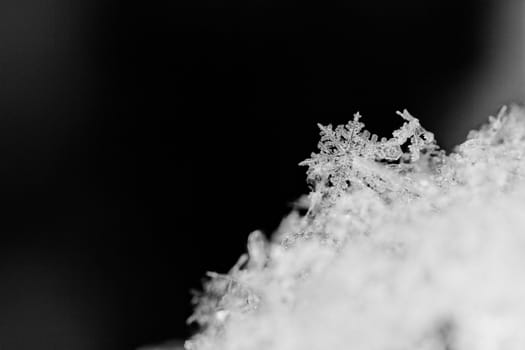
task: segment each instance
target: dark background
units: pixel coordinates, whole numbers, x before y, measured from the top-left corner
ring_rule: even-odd
[[[199,288],[206,270],[226,272],[244,251],[247,234],[258,228],[270,235],[295,198],[306,191],[305,170],[296,165],[316,149],[318,134],[316,123],[344,123],[360,110],[370,131],[386,137],[403,122],[394,112],[407,107],[448,149],[464,137],[468,129],[455,130],[456,139],[445,132],[445,123],[470,116],[453,113],[465,82],[477,70],[490,48],[486,45],[484,25],[491,11],[490,2],[476,1],[231,1],[131,1],[1,0],[0,13],[0,349],[128,349],[173,338],[186,338],[190,333],[184,322],[191,312],[189,288]],[[469,129],[483,120],[470,122]]]

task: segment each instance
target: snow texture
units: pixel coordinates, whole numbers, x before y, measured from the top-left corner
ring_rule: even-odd
[[[269,243],[258,230],[249,236],[247,252],[227,274],[209,273],[202,292],[195,296],[196,310],[188,322],[197,322],[202,330],[185,343],[186,350],[483,350],[524,350],[525,345],[525,113],[520,106],[505,107],[482,128],[469,134],[467,140],[448,155],[439,150],[431,133],[423,129],[417,120],[406,111],[398,113],[406,122],[390,139],[380,139],[364,130],[358,113],[346,126],[321,126],[319,151],[300,164],[308,166],[307,178],[312,192],[297,202],[308,210],[304,216],[295,211],[285,218]]]

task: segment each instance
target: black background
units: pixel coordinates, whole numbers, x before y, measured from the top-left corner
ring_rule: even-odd
[[[318,137],[317,123],[344,123],[358,110],[371,132],[386,136],[403,121],[394,112],[407,107],[447,148],[459,141],[446,135],[443,124],[458,116],[451,112],[462,81],[476,70],[486,52],[482,27],[491,8],[482,1],[230,1],[155,1],[147,2],[2,0],[0,7],[0,345],[2,349],[127,349],[191,334],[184,322],[191,312],[189,288],[199,288],[205,271],[227,272],[244,250],[247,234],[258,228],[270,235],[290,208],[289,203],[308,190],[303,169],[296,165],[315,150]]]

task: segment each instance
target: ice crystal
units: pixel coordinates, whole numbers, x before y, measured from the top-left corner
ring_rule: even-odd
[[[432,134],[423,129],[417,120],[406,111],[399,113],[406,123],[388,139],[380,139],[365,130],[358,113],[344,127],[321,126],[320,150],[301,164],[308,166],[307,177],[313,191],[296,205],[309,209],[305,216],[294,210],[284,221],[269,242],[258,230],[249,236],[247,252],[227,275],[211,273],[202,293],[195,299],[197,306],[191,320],[200,324],[202,330],[186,343],[186,350],[322,350],[326,349],[395,350],[520,350],[525,348],[525,301],[525,279],[522,272],[525,260],[525,114],[520,106],[503,109],[482,128],[469,134],[466,141],[448,156],[438,149]]]
[[[378,192],[384,192],[388,189],[398,188],[396,181],[389,170],[394,169],[408,168],[419,160],[422,154],[438,154],[433,134],[422,128],[418,120],[405,111],[396,113],[407,121],[401,128],[393,132],[393,137],[388,140],[384,137],[379,140],[377,134],[370,135],[369,131],[363,130],[364,124],[360,122],[361,115],[357,112],[352,120],[345,125],[340,125],[333,129],[331,125],[326,126],[318,125],[321,130],[321,139],[318,145],[320,152],[311,154],[311,158],[299,163],[309,167],[307,171],[307,181],[315,187],[315,191],[311,194],[312,198],[330,197],[332,200],[356,188],[369,187]],[[402,147],[408,143],[408,152],[403,152]],[[381,163],[390,164],[382,167]]]

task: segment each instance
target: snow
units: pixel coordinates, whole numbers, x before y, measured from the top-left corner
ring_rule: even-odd
[[[407,121],[389,140],[379,141],[364,130],[358,115],[344,127],[321,127],[320,152],[304,162],[312,192],[299,203],[306,203],[308,211],[303,217],[295,211],[285,218],[269,243],[257,230],[249,236],[247,252],[227,275],[210,273],[202,295],[196,297],[195,312],[190,321],[200,323],[201,331],[185,343],[186,350],[315,350],[320,349],[379,350],[525,350],[525,273],[525,159],[525,112],[520,106],[505,107],[480,130],[471,132],[465,142],[449,155],[439,150],[432,135],[421,127],[416,119],[405,111],[399,114]],[[384,152],[387,147],[398,147],[400,154]],[[400,146],[409,142],[408,152],[402,152]]]

